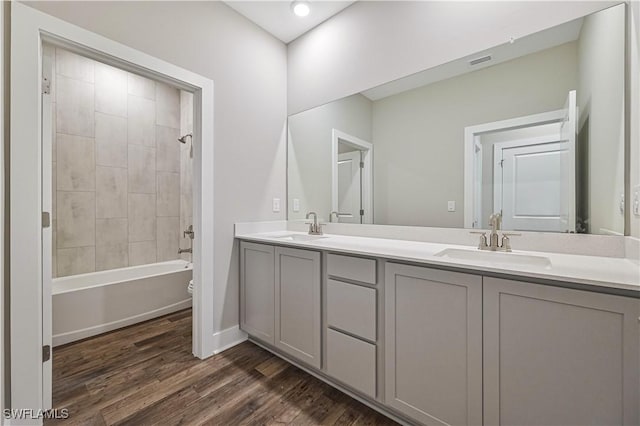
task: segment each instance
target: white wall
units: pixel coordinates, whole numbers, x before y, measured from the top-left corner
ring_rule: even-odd
[[[4,1],[0,6],[0,139],[2,142],[0,145],[0,202],[2,206],[0,210],[0,315],[0,356],[0,413],[3,412],[5,405],[5,388],[4,371],[5,355],[4,328],[4,317],[7,310],[4,304],[4,294],[5,290],[4,283],[4,267],[5,263],[4,252],[4,242],[5,238],[4,227],[5,214],[4,185],[5,165],[4,161],[5,141],[5,104],[6,100],[4,95],[5,75],[4,71],[5,61],[5,12],[6,5]],[[0,425],[5,423],[3,414],[0,418]]]
[[[239,324],[238,253],[233,240],[233,226],[235,222],[284,219],[285,212],[271,213],[271,198],[285,199],[286,160],[285,156],[286,90],[286,46],[221,2],[27,2],[32,7],[214,80],[215,112],[214,134],[215,156],[214,218],[215,224],[214,330],[222,330]]]
[[[464,227],[464,222],[464,127],[561,109],[570,90],[576,89],[578,78],[576,42],[571,42],[506,62],[382,99],[373,103],[374,185],[374,207],[375,223],[384,224],[447,227]],[[447,212],[447,201],[456,201],[456,212]]]
[[[372,102],[362,95],[357,94],[289,117],[288,188],[289,201],[288,206],[290,220],[303,219],[308,211],[316,211],[321,218],[328,221],[331,208],[331,175],[332,129],[336,129],[371,143],[372,121]],[[300,199],[300,212],[293,212],[293,198]]]
[[[288,45],[288,111],[292,114],[378,85],[506,42],[512,37],[516,38],[542,30],[585,15],[619,2],[562,1],[548,2],[541,1],[487,2],[406,2],[380,1],[376,2],[358,2]]]
[[[624,98],[625,13],[624,6],[618,6],[585,17],[578,42],[579,74],[579,83],[577,93],[577,100],[579,115],[578,127],[581,141],[588,141],[589,201],[588,228],[591,233],[624,233],[624,215],[618,208],[624,189]]]

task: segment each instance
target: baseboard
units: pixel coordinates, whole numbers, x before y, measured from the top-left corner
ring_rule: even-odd
[[[222,352],[247,340],[248,336],[244,331],[240,330],[239,325],[237,325],[215,333],[214,332],[213,339],[213,353],[214,355]]]
[[[192,306],[192,299],[190,298],[179,302],[157,309],[115,321],[86,328],[58,334],[52,337],[53,347],[59,346],[114,330],[141,322],[172,313],[181,310],[186,309]]]

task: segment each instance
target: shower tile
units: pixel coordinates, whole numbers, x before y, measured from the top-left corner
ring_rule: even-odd
[[[135,242],[129,244],[129,266],[133,266],[154,263],[156,262],[156,241],[149,241],[147,242]]]
[[[189,92],[184,91],[180,91],[180,129],[187,133],[192,132],[193,128],[193,94]]]
[[[123,243],[121,244],[109,244],[100,246],[96,246],[95,253],[95,267],[96,271],[115,269],[129,266],[129,260],[128,255],[129,247],[129,243]]]
[[[101,63],[95,63],[95,111],[125,117],[127,117],[127,105],[128,101],[127,84],[127,73],[117,68]]]
[[[95,113],[95,120],[96,160],[96,165],[118,167],[127,167],[127,120],[126,118],[100,113]]]
[[[95,143],[93,138],[75,136],[59,133],[57,137],[57,190],[76,191],[90,191],[95,190]]]
[[[57,200],[57,163],[53,161],[52,166],[52,185],[51,187],[52,191],[51,195],[52,201],[52,220],[56,220]]]
[[[181,152],[180,164],[181,184],[181,193],[192,193],[192,186],[193,164],[192,160],[190,156],[189,149],[183,146]]]
[[[91,272],[95,272],[95,247],[81,247],[62,249],[57,249],[57,276],[60,277],[85,273]]]
[[[180,128],[180,93],[178,89],[162,83],[156,83],[156,124],[174,128]]]
[[[142,145],[151,147],[155,147],[155,118],[156,104],[154,101],[132,95],[128,95],[128,144]]]
[[[144,193],[151,194],[156,192],[156,152],[155,148],[150,148],[134,145],[128,145],[128,165],[129,187],[128,191],[131,193]]]
[[[127,218],[110,218],[106,219],[96,219],[96,246],[120,244],[124,244],[128,243],[128,222]]]
[[[96,218],[120,218],[127,217],[127,169],[123,168],[107,167],[100,166],[96,168]]]
[[[129,242],[152,241],[156,239],[156,194],[129,194],[128,199],[128,214],[129,236]]]
[[[138,75],[131,73],[127,73],[128,79],[128,94],[134,95],[148,99],[155,100],[155,83],[154,81]]]
[[[56,109],[56,103],[52,103],[52,161],[55,162],[57,157],[57,135],[56,116],[57,107]]]
[[[56,73],[63,76],[87,82],[94,83],[94,61],[85,57],[60,48],[56,48]]]
[[[57,132],[66,134],[90,137],[94,136],[94,84],[59,76],[58,75],[56,94],[56,99],[57,111],[56,118]]]
[[[157,261],[164,261],[178,259],[178,251],[180,240],[179,217],[157,217]]]
[[[156,162],[157,170],[159,171],[180,172],[180,150],[183,145],[177,140],[180,136],[179,129],[177,129],[161,126],[156,126],[156,143],[157,155]],[[186,143],[190,145],[191,140]]]
[[[57,217],[57,248],[85,247],[95,245],[95,217],[96,201],[94,192],[72,192],[58,191],[57,196],[58,197],[57,204],[58,208]]]
[[[180,216],[180,173],[157,172],[157,193],[156,216]]]

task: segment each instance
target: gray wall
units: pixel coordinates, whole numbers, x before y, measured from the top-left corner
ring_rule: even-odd
[[[215,117],[204,117],[214,120],[214,153],[215,195],[214,218],[215,223],[214,258],[215,275],[214,282],[214,330],[222,330],[239,324],[238,253],[234,245],[233,226],[235,222],[284,219],[285,212],[271,213],[272,197],[285,198],[286,161],[285,157],[286,87],[286,46],[221,2],[29,2],[28,5],[119,42],[212,79],[214,83],[214,99]]]
[[[316,211],[320,217],[328,221],[331,208],[331,167],[332,129],[336,129],[371,143],[372,131],[372,102],[362,95],[357,94],[289,117],[288,187],[289,206],[289,220],[303,219],[308,211]],[[300,212],[293,212],[293,198],[300,199]]]
[[[576,43],[567,43],[560,46],[382,99],[373,103],[374,185],[375,223],[385,224],[445,227],[464,227],[463,196],[464,128],[468,126],[561,109],[569,91],[577,87],[577,54]],[[447,212],[447,201],[456,201],[456,212]]]
[[[517,38],[578,18],[606,7],[613,2],[567,1],[546,1],[483,2],[376,1],[356,3],[288,45],[288,106],[291,114],[341,98],[416,72],[433,67],[506,42],[512,37]]]
[[[624,191],[624,101],[625,84],[624,79],[624,31],[625,7],[619,6],[585,17],[581,31],[578,47],[580,73],[577,97],[580,120],[579,125],[579,143],[588,143],[588,162],[586,166],[589,191],[588,214],[589,219],[588,228],[590,233],[624,233],[624,216],[619,209],[620,198]]]
[[[181,213],[185,222],[191,222],[190,212],[184,212],[181,203],[181,187],[191,194],[191,187],[180,183],[191,172],[190,163],[181,162],[181,146],[177,140],[180,135],[180,91],[168,85],[144,78],[52,46],[47,46],[44,53],[52,58],[53,69],[51,90],[53,102],[52,197],[53,203],[53,276],[58,277],[178,259],[177,253],[181,231]]]

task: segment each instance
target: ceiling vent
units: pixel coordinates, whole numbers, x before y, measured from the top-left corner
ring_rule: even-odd
[[[470,60],[469,63],[470,66],[474,66],[488,61],[492,60],[492,56],[491,55],[488,55],[481,57]]]

